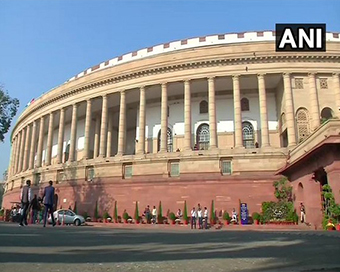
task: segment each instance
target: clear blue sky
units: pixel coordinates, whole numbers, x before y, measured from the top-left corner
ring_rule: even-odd
[[[22,112],[26,104],[33,98],[61,84],[76,74],[101,62],[122,54],[169,41],[211,34],[260,30],[275,30],[275,23],[326,23],[328,31],[340,32],[340,0],[300,1],[265,1],[247,0],[221,1],[206,0],[189,1],[161,0],[117,1],[91,0],[75,1],[68,0],[32,1],[0,0],[0,81],[12,97],[17,97],[21,104],[18,115]],[[4,171],[8,166],[10,153],[9,132],[6,136],[5,143],[0,143],[0,180]]]

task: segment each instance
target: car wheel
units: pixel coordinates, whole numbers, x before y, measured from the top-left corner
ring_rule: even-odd
[[[74,222],[75,226],[80,226],[81,224],[81,223],[79,219],[76,219]]]

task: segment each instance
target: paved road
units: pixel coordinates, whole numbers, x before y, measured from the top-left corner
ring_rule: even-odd
[[[90,227],[50,227],[35,226],[21,227],[12,224],[0,223],[0,272],[60,271],[67,272],[138,271],[205,271],[336,271],[340,271],[340,232],[309,232],[296,231],[292,232],[246,231],[199,230],[179,229],[174,230],[162,229],[113,229]]]

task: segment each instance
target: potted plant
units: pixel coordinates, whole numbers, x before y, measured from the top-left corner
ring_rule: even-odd
[[[118,216],[117,201],[115,201],[114,212],[114,219],[115,223],[118,223],[119,221]]]
[[[252,215],[252,217],[254,221],[255,224],[258,225],[259,225],[260,219],[260,214],[256,212],[255,211]]]
[[[127,223],[129,218],[129,216],[127,212],[125,211],[127,210],[125,210],[122,216],[124,220],[124,223]]]
[[[169,215],[169,219],[173,225],[174,224],[176,223],[176,217],[174,213],[172,212],[170,212]]]
[[[228,212],[226,210],[223,214],[223,219],[225,220],[225,224],[228,225],[229,225],[230,220],[230,216]]]
[[[113,219],[111,217],[107,211],[105,211],[103,217],[105,223],[107,223],[111,221]]]
[[[187,205],[185,200],[184,207],[183,216],[184,224],[188,225],[189,219],[188,218]]]
[[[134,217],[136,224],[139,224],[140,219],[139,221],[140,216],[139,218],[139,212],[138,201],[136,201],[135,212]]]
[[[0,220],[3,221],[5,221],[4,218],[5,217],[5,213],[4,209],[1,209],[0,212]]]
[[[216,218],[215,214],[216,216],[215,211],[214,200],[212,200],[211,207],[210,215],[210,219],[211,225],[217,224],[216,223]]]

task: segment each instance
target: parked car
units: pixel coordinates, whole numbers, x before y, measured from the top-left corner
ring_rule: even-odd
[[[79,226],[85,223],[85,220],[83,216],[75,214],[73,211],[65,209],[62,209],[55,211],[53,214],[55,221],[60,223],[61,224],[74,224],[75,226]],[[48,222],[51,223],[52,223],[51,217],[49,217]]]

